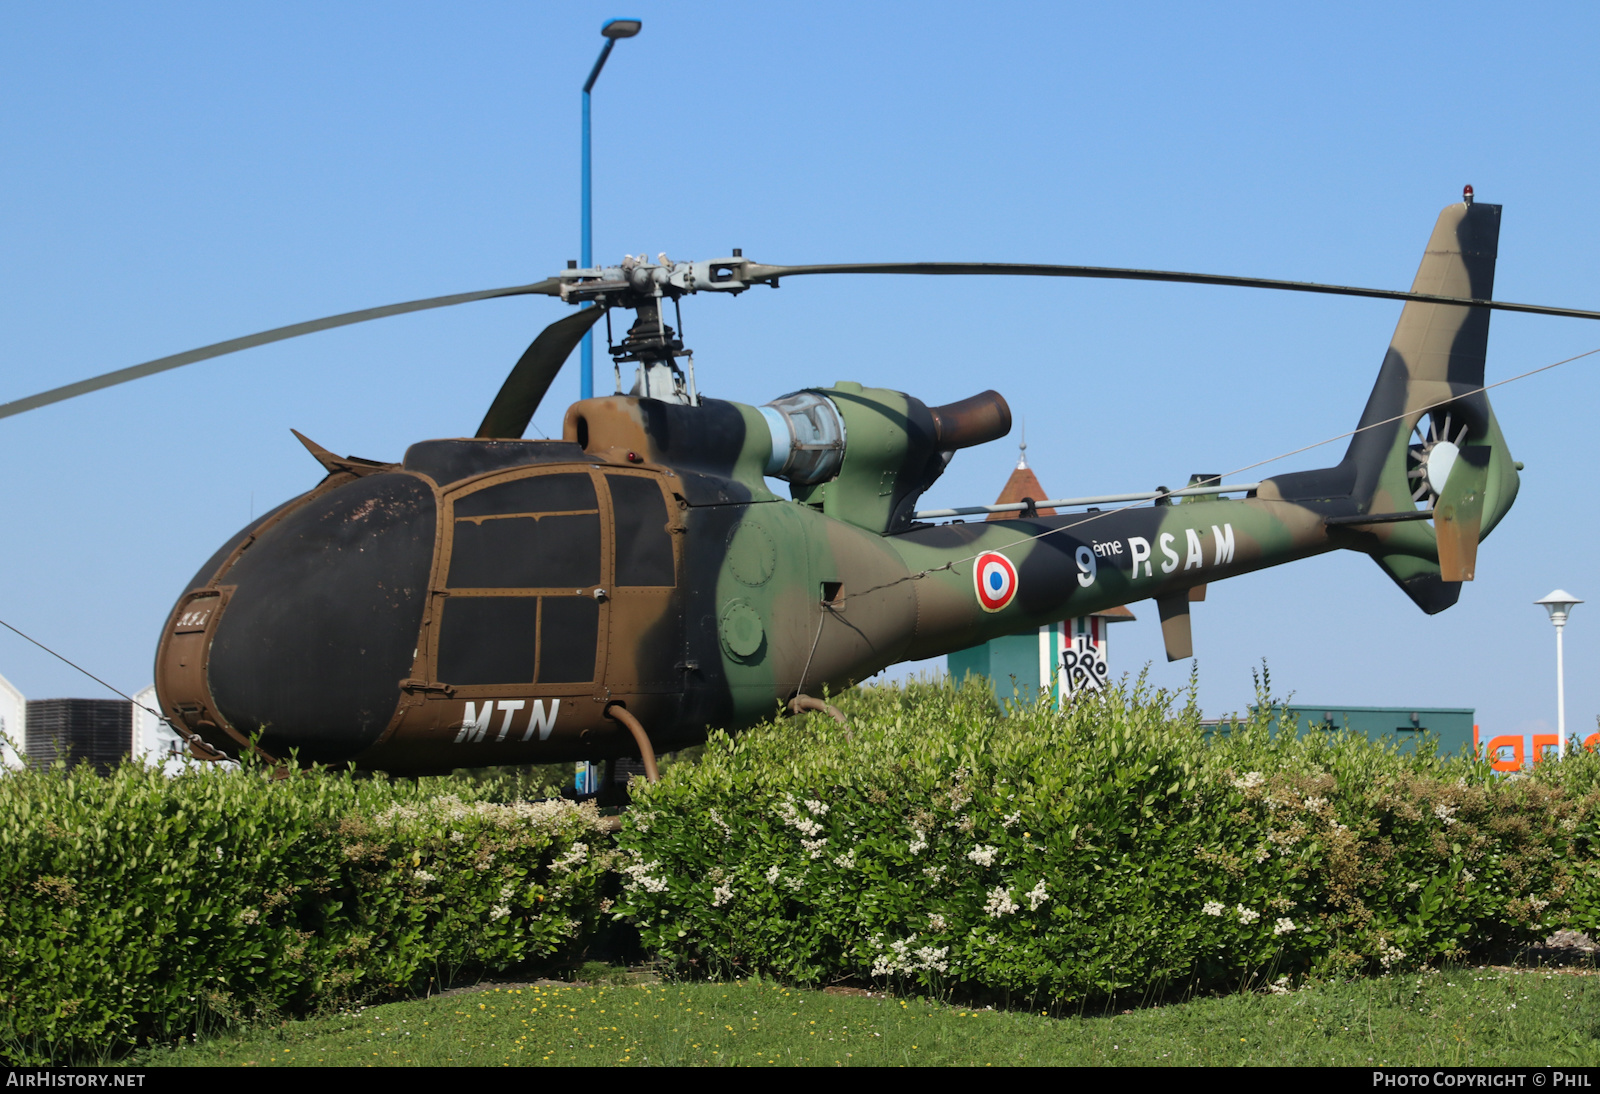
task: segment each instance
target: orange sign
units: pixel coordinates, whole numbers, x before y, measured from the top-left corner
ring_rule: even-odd
[[[1495,772],[1510,772],[1522,770],[1525,765],[1525,755],[1524,744],[1527,739],[1521,735],[1503,735],[1489,739],[1487,746],[1487,755]],[[1536,764],[1553,754],[1559,743],[1558,734],[1535,734],[1531,736],[1532,754],[1532,763]],[[1583,742],[1583,746],[1591,751],[1600,750],[1600,731],[1588,736]],[[1512,752],[1509,758],[1502,756],[1503,749],[1508,749]]]

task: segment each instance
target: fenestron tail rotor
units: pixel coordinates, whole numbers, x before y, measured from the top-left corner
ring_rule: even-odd
[[[1407,472],[1408,478],[1416,483],[1411,499],[1416,503],[1426,500],[1430,509],[1437,502],[1468,436],[1468,426],[1465,422],[1459,423],[1459,430],[1453,430],[1452,412],[1445,410],[1442,417],[1431,413],[1427,418],[1427,430],[1422,430],[1423,421],[1419,420],[1412,428],[1417,441],[1409,446],[1409,452],[1414,464]]]

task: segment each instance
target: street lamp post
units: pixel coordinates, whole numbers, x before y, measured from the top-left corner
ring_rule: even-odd
[[[1545,607],[1556,630],[1558,711],[1558,759],[1565,759],[1567,737],[1565,720],[1563,631],[1571,608],[1584,602],[1559,589],[1535,602]]]
[[[591,91],[616,41],[637,35],[642,27],[642,21],[637,19],[612,19],[603,24],[601,31],[606,41],[582,89],[582,129],[581,266],[586,269],[592,267],[591,133]],[[587,399],[593,397],[593,333],[585,332],[581,346],[580,398]],[[595,306],[590,302],[583,307]]]
[[[643,26],[639,19],[612,19],[603,24],[601,32],[606,41],[582,89],[581,238],[581,267],[592,268],[591,115],[591,91],[616,41],[637,35]],[[580,397],[587,400],[593,396],[593,333],[585,332],[581,345]],[[597,764],[579,762],[574,791],[581,796],[593,795],[600,789],[601,773]],[[587,302],[581,307],[593,307],[593,302]]]

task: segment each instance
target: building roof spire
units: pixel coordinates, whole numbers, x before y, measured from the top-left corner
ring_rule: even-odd
[[[1026,439],[1026,435],[1025,416],[1021,424],[1021,431],[1019,443],[1019,459],[1016,470],[1027,470],[1026,455],[1027,444]]]

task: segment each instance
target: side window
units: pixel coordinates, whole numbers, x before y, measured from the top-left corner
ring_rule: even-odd
[[[582,588],[599,584],[601,566],[601,532],[598,506],[592,480],[585,474],[556,474],[522,479],[492,486],[457,500],[455,507],[454,537],[447,585],[452,588]]]
[[[564,473],[529,477],[493,485],[456,499],[455,515],[458,519],[468,517],[501,516],[520,513],[569,512],[597,509],[593,482],[589,475],[580,473]]]
[[[455,499],[451,553],[445,585],[466,595],[447,596],[441,608],[437,668],[440,681],[460,686],[526,683],[583,683],[594,679],[599,635],[600,605],[590,591],[602,582],[602,529],[594,480],[586,473],[555,473],[500,482]]]
[[[438,672],[441,681],[458,685],[528,683],[534,681],[537,658],[538,615],[541,597],[450,597],[443,604],[439,641]]]
[[[620,587],[637,586],[671,586],[675,584],[675,576],[672,539],[667,524],[667,510],[661,489],[654,478],[607,474],[606,478],[611,494],[615,519],[616,585]]]
[[[591,597],[541,597],[539,683],[587,682],[594,678],[599,626],[599,603]]]

